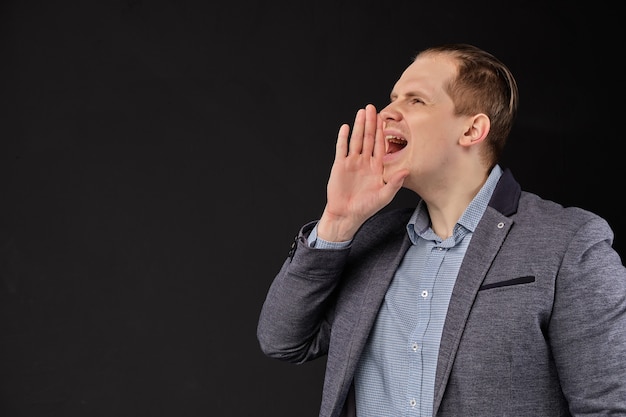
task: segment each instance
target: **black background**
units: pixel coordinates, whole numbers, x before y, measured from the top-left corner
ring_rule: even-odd
[[[595,211],[607,219],[616,232],[615,249],[626,252],[626,226],[620,209],[623,190],[623,50],[624,32],[617,11],[601,3],[548,2],[394,1],[267,1],[229,2],[145,0],[107,1],[4,1],[0,3],[0,416],[235,416],[310,417],[318,415],[324,360],[298,367],[263,357],[255,336],[258,314],[268,286],[287,253],[297,227],[321,214],[338,125],[351,122],[357,109],[371,102],[382,108],[395,81],[417,50],[435,43],[454,41],[474,43],[501,58],[516,74],[521,94],[520,114],[503,161],[527,190],[557,201]],[[414,196],[402,191],[392,204],[414,204]]]

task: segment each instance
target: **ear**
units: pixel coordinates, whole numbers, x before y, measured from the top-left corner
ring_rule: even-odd
[[[469,118],[469,122],[468,127],[461,138],[460,143],[463,146],[470,146],[482,142],[487,136],[489,132],[490,128],[490,120],[488,116],[482,113],[479,113]]]

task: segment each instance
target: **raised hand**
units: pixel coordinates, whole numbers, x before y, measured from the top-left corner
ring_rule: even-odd
[[[392,182],[386,183],[383,178],[383,159],[385,148],[381,119],[373,105],[369,104],[364,108],[357,111],[351,136],[349,125],[345,124],[340,127],[337,140],[335,157],[327,187],[327,202],[318,226],[318,236],[325,240],[338,242],[351,239],[362,224],[370,217],[384,207],[389,204],[402,185],[405,175],[396,175]]]

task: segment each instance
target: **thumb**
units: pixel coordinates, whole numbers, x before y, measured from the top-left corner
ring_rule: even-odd
[[[390,200],[395,196],[395,195],[402,187],[405,179],[409,174],[409,170],[407,169],[395,173],[389,178],[384,187],[384,192]]]

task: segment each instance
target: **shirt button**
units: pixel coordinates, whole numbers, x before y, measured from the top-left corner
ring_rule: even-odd
[[[411,347],[413,351],[417,351],[418,349],[418,345],[417,343],[413,343]]]
[[[411,399],[410,402],[410,406],[414,408],[417,405],[417,401],[415,399]]]
[[[425,298],[428,296],[428,292],[427,290],[423,290],[421,293],[421,295],[424,299]]]

